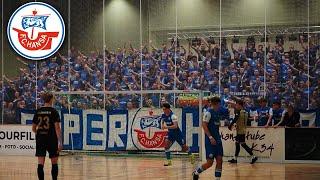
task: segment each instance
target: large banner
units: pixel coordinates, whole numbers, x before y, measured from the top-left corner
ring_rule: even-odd
[[[0,154],[3,155],[35,155],[35,151],[36,147],[35,142],[35,135],[32,131],[30,126],[16,125],[1,125],[0,128]]]
[[[65,109],[60,111],[61,117],[61,122],[63,137],[64,149],[69,150],[105,150],[110,151],[133,150],[163,150],[165,137],[167,133],[161,129],[161,125],[160,118],[162,111],[161,109],[152,109],[142,108],[129,111],[125,110],[111,110],[107,111],[99,110],[87,110],[71,109],[70,111]],[[172,110],[177,115],[179,120],[178,122],[186,140],[187,146],[188,144],[193,152],[199,152],[199,110],[195,108],[177,108]],[[34,112],[25,110],[21,112],[21,124],[31,124]],[[176,142],[171,149],[174,151],[181,149]]]
[[[247,128],[246,139],[246,143],[249,147],[253,149],[254,155],[258,157],[259,161],[268,162],[280,162],[284,161],[285,141],[285,128],[257,128],[251,127],[253,128]],[[235,153],[235,138],[236,134],[235,131],[231,131],[226,127],[220,127],[220,131],[222,139],[224,151],[224,156],[229,157],[233,157]],[[248,157],[250,156],[240,145],[240,157]]]
[[[161,129],[161,122],[160,118],[162,111],[161,109],[156,109],[142,108],[128,111],[126,110],[82,110],[78,109],[64,110],[60,110],[61,118],[61,122],[63,137],[64,149],[69,150],[89,150],[112,151],[132,150],[133,151],[163,151],[166,131]],[[253,128],[248,128],[246,136],[247,143],[253,150],[256,156],[260,157],[260,161],[269,162],[280,162],[284,161],[285,143],[285,128]],[[195,108],[177,108],[172,110],[178,117],[178,124],[181,129],[187,144],[191,148],[192,152],[199,152],[201,146],[200,143],[201,134],[199,109]],[[230,131],[225,127],[221,127],[221,134],[223,142],[225,156],[233,156],[235,149],[235,132]],[[34,111],[29,111],[23,110],[21,113],[21,124],[31,124]],[[170,150],[177,151],[181,149],[176,142]],[[240,156],[248,156],[242,148]]]

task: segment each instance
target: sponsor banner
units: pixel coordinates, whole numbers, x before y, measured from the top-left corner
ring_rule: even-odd
[[[0,155],[35,155],[36,144],[35,141],[35,135],[32,131],[31,126],[17,125],[1,125],[0,128]]]
[[[286,128],[285,131],[285,159],[288,160],[320,160],[320,129],[318,128]]]
[[[67,110],[61,110],[61,122],[64,145],[64,149],[87,150],[105,150],[109,151],[132,150],[163,150],[166,133],[161,127],[160,116],[163,110],[159,109],[142,108],[134,110],[111,110],[107,111],[97,110],[87,110],[71,109],[70,112]],[[282,161],[284,153],[284,133],[285,129],[281,128],[248,128],[246,139],[248,145],[253,148],[255,154],[263,161]],[[199,152],[200,146],[200,131],[199,110],[196,108],[177,108],[172,110],[177,115],[180,128],[188,146],[190,146],[193,152]],[[233,156],[235,149],[235,132],[230,131],[225,127],[221,127],[220,131],[222,136],[225,156]],[[22,111],[21,115],[22,123],[28,122],[32,119],[34,111]],[[171,148],[172,152],[182,150],[176,142]],[[242,148],[240,156],[248,156]]]
[[[285,130],[284,128],[247,128],[246,139],[246,143],[249,147],[253,149],[254,155],[258,157],[259,161],[266,162],[281,162],[284,160],[284,156]],[[235,131],[231,131],[226,127],[220,127],[220,131],[222,139],[224,151],[224,156],[234,157],[235,152],[235,138],[236,134]],[[240,157],[245,156],[249,157],[250,156],[240,145]]]

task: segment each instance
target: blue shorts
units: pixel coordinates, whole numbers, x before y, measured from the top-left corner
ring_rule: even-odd
[[[175,141],[181,146],[182,146],[186,144],[186,143],[183,137],[182,133],[180,129],[179,129],[169,132],[168,133],[167,139],[172,142],[172,145]]]
[[[218,156],[223,156],[223,148],[222,143],[221,141],[216,144],[217,145],[212,145],[209,140],[206,140],[205,143],[206,159],[213,159]]]

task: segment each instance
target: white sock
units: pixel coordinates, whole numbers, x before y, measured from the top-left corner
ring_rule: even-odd
[[[195,175],[198,175],[204,171],[201,165],[194,171]]]

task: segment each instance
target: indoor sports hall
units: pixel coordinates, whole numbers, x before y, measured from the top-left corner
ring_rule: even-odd
[[[81,180],[195,180],[199,179],[238,180],[320,180],[320,0],[41,0],[1,0],[0,57],[0,180],[34,180],[38,179]]]

